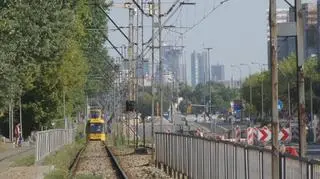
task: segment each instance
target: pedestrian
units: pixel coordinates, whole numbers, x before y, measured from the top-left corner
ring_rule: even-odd
[[[20,147],[21,145],[22,138],[21,133],[21,125],[19,122],[15,127],[15,140],[16,138],[15,142],[16,141],[15,143],[16,147]]]

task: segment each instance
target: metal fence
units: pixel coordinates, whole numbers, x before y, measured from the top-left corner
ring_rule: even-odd
[[[36,145],[35,156],[35,160],[38,161],[43,159],[52,152],[56,151],[57,150],[61,147],[67,144],[71,144],[75,139],[76,135],[76,129],[52,129],[50,130],[40,131],[36,132]]]
[[[252,146],[246,146],[225,141],[221,141],[171,133],[155,133],[156,151],[156,162],[159,167],[163,166],[165,171],[173,172],[194,179],[272,179],[272,166],[271,168],[272,155],[271,151],[266,149]],[[286,155],[280,155],[280,179],[316,179],[320,178],[320,162],[312,160],[302,159],[297,158]]]

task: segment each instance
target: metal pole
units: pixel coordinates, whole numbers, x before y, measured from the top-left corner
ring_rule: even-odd
[[[137,68],[139,68],[141,71],[142,66],[140,69],[139,62],[140,62],[138,58],[139,54],[138,55],[139,43],[139,15],[140,11],[138,9],[136,12],[136,44],[137,42],[136,49],[136,63],[135,72],[135,80],[136,84],[135,86],[136,88],[135,93],[136,103],[138,107],[139,101],[138,95],[139,87],[139,77],[136,73]],[[135,148],[139,147],[138,146],[138,127],[139,121],[138,112],[136,109],[135,126],[135,144]],[[140,15],[143,16],[143,14]]]
[[[174,94],[173,96],[174,92],[174,80],[173,78],[172,87],[171,93],[172,95],[171,99],[172,97],[171,102],[171,111],[170,109],[171,115],[171,120],[174,126],[173,110],[174,100]]]
[[[311,119],[311,123],[313,120],[313,85],[311,77],[310,80],[310,109]]]
[[[158,19],[159,35],[158,34],[159,42],[159,63],[160,81],[160,85],[159,89],[160,93],[160,131],[163,132],[163,67],[162,52],[161,43],[162,38],[161,33],[162,35],[161,20],[162,15],[161,12],[161,0],[158,0],[158,15],[159,21]]]
[[[249,118],[251,122],[251,116],[252,108],[251,110],[252,106],[252,84],[251,80],[252,82],[251,75],[251,69],[249,65],[248,64],[249,70],[249,78],[250,92],[250,103],[249,114]]]
[[[129,70],[130,76],[129,99],[132,100],[134,99],[134,78],[133,74],[135,70],[134,68],[133,57],[134,50],[133,49],[134,45],[133,40],[134,28],[133,26],[134,10],[131,6],[129,9],[129,43],[128,54],[130,66]]]
[[[269,0],[269,15],[270,37],[270,46],[272,70],[272,177],[273,179],[277,179],[280,177],[279,174],[279,149],[278,134],[279,128],[278,111],[277,107],[278,97],[278,72],[277,65],[278,67],[277,54],[277,32],[276,11],[276,0]]]
[[[66,106],[65,102],[66,104],[65,99],[65,91],[63,88],[63,111],[64,121],[65,129],[67,129],[67,125],[66,112]]]
[[[12,143],[13,139],[12,130],[11,115],[11,99],[8,107],[8,115],[9,129],[9,138]]]
[[[155,7],[154,9],[155,0],[152,0],[151,5],[152,13],[151,11],[152,17],[152,32],[151,36],[152,40],[152,75],[151,80],[152,98],[152,111],[151,118],[152,122],[151,126],[152,140],[152,149],[154,146],[154,114],[155,102],[154,85],[154,60],[155,56],[154,51],[154,46],[155,38],[154,40],[155,35],[154,33],[155,21],[155,17],[154,19],[155,13]],[[154,150],[152,150],[152,162],[154,159]],[[149,8],[150,10],[150,7]]]
[[[297,80],[299,99],[298,115],[299,127],[299,132],[300,136],[299,141],[300,156],[305,158],[306,142],[306,124],[305,103],[305,99],[304,78],[304,72],[303,68],[304,60],[304,30],[303,13],[303,9],[301,4],[301,0],[295,0],[296,14],[296,24],[297,36],[296,40],[297,46],[296,54],[297,58]]]
[[[290,84],[288,81],[288,114],[290,118],[291,116],[291,97],[290,88]]]
[[[209,106],[208,111],[210,115],[211,113],[211,86],[210,82],[211,78],[211,67],[210,63],[211,65],[210,60],[210,50],[213,48],[204,48],[207,49],[207,56],[208,70],[209,68],[208,73],[208,78],[209,84],[208,82],[209,88]]]
[[[239,79],[240,86],[240,90],[242,86],[242,71],[240,67],[238,67],[240,72],[240,81]],[[239,120],[243,121],[243,109],[241,109],[241,119]],[[243,100],[241,92],[240,91],[240,96],[241,106],[242,104],[242,100]]]
[[[142,64],[142,94],[141,103],[143,106],[144,102],[145,88],[144,80],[145,82],[144,65],[144,57],[142,54],[141,58]],[[141,54],[145,53],[144,52],[144,16],[141,12],[141,20],[140,18],[141,24]],[[143,127],[143,147],[145,147],[145,118],[144,116],[146,115],[142,115],[143,119],[142,117]],[[144,3],[143,0],[140,1],[142,9],[144,7]]]
[[[251,120],[251,114],[252,100],[252,84],[251,80],[252,82],[251,77],[251,68],[249,64],[241,64],[239,65],[244,65],[248,67],[249,71],[249,91],[250,95],[249,99],[250,97],[249,101],[250,99],[249,115],[249,119]]]
[[[262,120],[264,117],[264,88],[263,81],[264,81],[262,78],[261,85],[261,116]]]
[[[22,138],[23,136],[23,131],[22,116],[22,100],[20,95],[19,102],[19,115],[20,119],[21,133]]]
[[[135,71],[134,58],[134,49],[133,51],[134,45],[133,41],[134,39],[134,29],[133,25],[134,17],[134,10],[131,6],[129,9],[129,43],[128,54],[130,66],[129,75],[130,75],[129,82],[129,100],[132,101],[133,101],[135,97],[134,94],[134,89],[135,87],[134,82],[135,80],[134,75]],[[129,146],[130,136],[130,128],[131,124],[130,119],[131,121],[131,117],[128,112],[127,115],[127,119],[126,117],[127,123],[127,132],[128,144]],[[135,138],[135,135],[134,136]]]

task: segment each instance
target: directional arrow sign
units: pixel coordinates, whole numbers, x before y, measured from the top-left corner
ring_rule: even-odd
[[[282,128],[279,133],[278,140],[285,141],[289,140],[290,138],[290,129],[288,128]]]
[[[271,141],[271,131],[266,127],[259,129],[258,132],[258,140],[263,143],[268,142],[270,139]]]

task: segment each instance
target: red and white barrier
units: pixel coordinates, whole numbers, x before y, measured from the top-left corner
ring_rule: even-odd
[[[262,128],[258,129],[258,141],[259,141],[263,143],[265,143],[271,140],[271,130],[265,126]]]
[[[250,127],[248,128],[247,129],[247,142],[249,145],[253,145],[255,140],[256,134],[256,132],[255,128]]]

